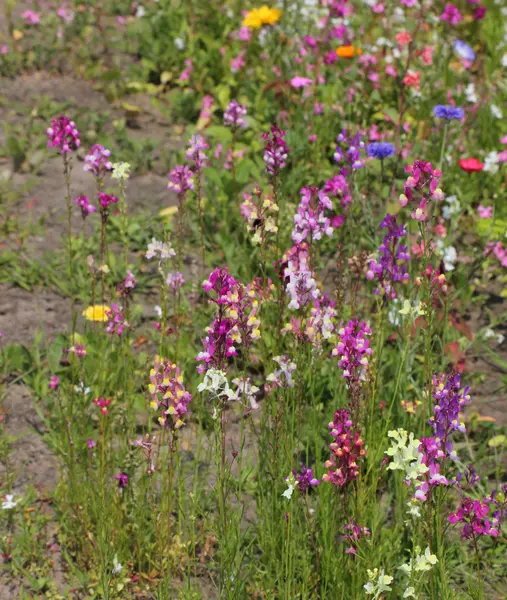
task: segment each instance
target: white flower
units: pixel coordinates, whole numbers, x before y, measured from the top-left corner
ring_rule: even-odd
[[[415,593],[415,588],[413,587],[407,587],[407,588],[404,593],[403,598],[416,598]]]
[[[141,18],[145,16],[145,8],[141,5],[140,4],[137,8],[135,15],[137,18]]]
[[[10,510],[14,508],[18,504],[19,500],[14,501],[14,496],[13,494],[9,494],[5,496],[5,500],[3,501],[2,502],[2,509],[5,510]]]
[[[491,112],[494,117],[498,119],[502,119],[503,115],[502,111],[501,110],[497,105],[493,104],[491,104],[490,107]]]
[[[237,389],[234,393],[234,399],[241,402],[243,398],[248,401],[252,410],[256,410],[258,408],[258,404],[255,397],[260,390],[257,386],[251,384],[249,378],[242,378],[236,378],[232,380],[232,384],[236,385]]]
[[[161,318],[163,313],[161,307],[159,305],[155,305],[154,308],[154,310],[158,318]]]
[[[446,204],[443,205],[442,210],[442,214],[444,218],[448,220],[454,215],[460,213],[461,206],[456,196],[449,196],[445,198]]]
[[[403,306],[398,312],[403,315],[409,316],[412,319],[414,319],[418,316],[425,314],[424,305],[423,306],[419,300],[412,305],[409,300],[405,299],[403,302]]]
[[[171,246],[170,242],[162,242],[155,239],[157,238],[152,238],[152,242],[148,244],[148,250],[145,255],[147,259],[151,259],[157,256],[160,261],[171,258],[177,254]]]
[[[443,260],[445,268],[448,272],[454,270],[457,259],[457,254],[456,250],[453,246],[449,246],[444,249],[443,256]]]
[[[205,373],[203,382],[199,384],[197,388],[199,392],[208,392],[211,396],[211,400],[217,399],[218,400],[235,400],[235,393],[230,389],[228,380],[226,375],[223,371],[215,369],[209,369]],[[200,355],[196,358],[199,360]]]
[[[183,39],[178,37],[174,39],[174,44],[178,50],[182,51],[185,47],[185,44],[183,40]]]
[[[498,167],[499,157],[498,152],[492,150],[485,158],[484,165],[484,171],[490,172],[494,174],[498,171]]]
[[[113,163],[112,177],[114,179],[124,181],[128,179],[130,174],[131,164],[124,162],[119,162],[117,163]]]
[[[409,508],[407,512],[409,515],[416,519],[421,517],[420,503],[417,499],[413,498],[406,503]]]
[[[81,381],[80,384],[74,387],[75,392],[80,393],[81,393],[84,395],[86,395],[90,393],[91,389],[90,387],[85,387],[84,382]]]
[[[476,103],[478,99],[476,94],[475,87],[473,83],[469,83],[465,89],[465,95],[468,102],[472,103]]]
[[[384,569],[381,570],[379,575],[378,569],[376,568],[373,570],[367,570],[369,582],[363,586],[365,590],[368,595],[374,595],[374,599],[377,600],[386,591],[391,591],[392,589],[390,586],[393,580],[393,576],[385,575]]]
[[[504,53],[501,60],[501,63],[503,67],[507,67],[507,53]]]
[[[112,574],[114,575],[118,575],[121,571],[123,567],[121,563],[118,562],[118,559],[116,553],[113,560],[113,565]]]
[[[288,487],[282,494],[282,496],[286,498],[288,500],[290,500],[295,489],[297,484],[296,480],[294,476],[291,472],[287,478],[286,479],[287,485],[288,483]]]
[[[405,476],[408,481],[416,481],[422,475],[428,471],[428,467],[422,463],[422,454],[419,453],[420,440],[414,438],[414,434],[400,428],[396,430],[392,430],[388,432],[388,436],[393,440],[390,448],[385,453],[392,459],[388,466],[388,470],[400,470],[405,471]]]

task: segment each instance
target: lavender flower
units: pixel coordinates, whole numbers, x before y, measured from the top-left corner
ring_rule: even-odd
[[[353,136],[348,134],[346,130],[342,130],[342,132],[337,136],[336,140],[339,144],[336,148],[334,158],[337,163],[341,163],[343,162],[349,165],[352,170],[356,170],[364,167],[364,161],[361,157],[361,151],[365,145],[361,138],[360,134],[358,133]]]
[[[323,232],[328,236],[332,236],[333,230],[332,221],[324,212],[334,209],[331,199],[321,190],[314,186],[302,188],[301,192],[302,198],[297,211],[294,217],[294,228],[292,234],[292,238],[295,243],[299,244],[304,241],[321,240]]]
[[[85,156],[83,170],[91,173],[96,177],[102,177],[107,171],[111,171],[113,167],[113,163],[108,159],[111,153],[110,150],[106,149],[101,145],[95,144],[91,149],[90,153]]]
[[[201,135],[197,134],[191,136],[188,148],[185,155],[187,160],[193,161],[195,165],[196,171],[201,171],[204,166],[206,166],[208,159],[204,151],[210,147],[205,140]]]
[[[185,194],[187,190],[194,190],[194,175],[188,166],[178,165],[170,172],[169,177],[168,189],[175,191],[178,194]]]
[[[320,480],[316,479],[313,475],[312,469],[307,467],[303,465],[301,468],[301,473],[297,473],[294,469],[292,472],[296,480],[299,492],[303,495],[307,494],[311,487],[315,487],[320,484]]]
[[[112,302],[111,306],[111,310],[105,311],[108,318],[108,323],[106,327],[106,332],[119,335],[120,337],[125,329],[130,327],[129,323],[126,321],[124,313],[122,307]]]
[[[283,274],[284,278],[287,282],[286,289],[290,297],[290,301],[288,307],[291,309],[298,309],[312,301],[318,299],[320,295],[316,280],[309,266],[309,261],[308,248],[307,244],[299,245],[298,244],[288,251],[284,257],[287,266],[284,269]]]
[[[438,105],[434,107],[433,112],[434,116],[437,118],[445,119],[449,121],[452,120],[461,120],[464,115],[464,110],[460,107],[456,107],[444,105]]]
[[[461,40],[456,40],[454,43],[454,50],[458,57],[464,60],[470,61],[471,62],[475,60],[476,55],[472,48],[465,42]]]
[[[388,142],[374,142],[367,145],[367,155],[370,157],[382,160],[394,154],[395,150],[394,146]]]
[[[247,127],[247,123],[245,119],[247,112],[245,105],[240,105],[236,100],[232,100],[227,107],[224,114],[224,125],[230,127],[234,129]]]
[[[166,280],[166,285],[170,288],[176,291],[184,285],[185,281],[182,274],[179,272],[172,273],[168,273]]]

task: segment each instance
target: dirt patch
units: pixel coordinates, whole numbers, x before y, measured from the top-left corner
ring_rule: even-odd
[[[14,343],[31,344],[37,331],[43,331],[47,341],[66,328],[70,326],[70,304],[68,300],[46,289],[30,292],[17,287],[4,284],[0,284],[0,330],[4,335],[4,343],[10,344]]]

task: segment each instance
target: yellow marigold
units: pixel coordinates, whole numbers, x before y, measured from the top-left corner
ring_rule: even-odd
[[[270,8],[264,4],[260,9],[258,9],[259,16],[263,24],[271,25],[277,22],[280,18],[282,13],[279,9],[274,8]]]
[[[247,13],[242,23],[243,27],[248,27],[252,29],[257,29],[261,27],[263,23],[261,18],[259,9],[253,9]]]
[[[82,314],[87,320],[92,321],[97,321],[106,322],[108,319],[107,312],[111,310],[109,306],[105,305],[94,305],[90,306],[83,311]]]
[[[361,55],[363,51],[359,48],[354,48],[354,46],[350,45],[346,46],[341,46],[336,49],[336,53],[339,57],[344,58],[351,58],[355,56],[356,55]]]

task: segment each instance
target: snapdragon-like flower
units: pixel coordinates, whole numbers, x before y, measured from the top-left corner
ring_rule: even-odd
[[[194,190],[194,174],[187,165],[178,165],[170,172],[169,177],[168,189],[173,191],[180,195],[184,195],[189,190]]]
[[[123,334],[124,330],[130,328],[130,324],[126,320],[124,312],[122,307],[115,303],[111,303],[111,309],[106,312],[108,320],[106,328],[106,332],[111,334],[115,334],[119,336]]]
[[[418,481],[420,477],[429,471],[428,466],[422,462],[423,455],[418,451],[421,444],[420,439],[415,439],[413,433],[402,429],[394,430],[388,432],[388,436],[392,439],[391,447],[384,453],[393,459],[389,463],[388,470],[402,470],[405,474],[405,479],[407,483]]]
[[[125,162],[119,162],[117,163],[113,163],[112,168],[112,172],[111,177],[116,180],[121,181],[127,181],[130,175],[131,165]]]
[[[354,426],[348,410],[344,409],[339,409],[334,416],[334,420],[328,426],[335,441],[330,444],[329,448],[332,452],[330,458],[324,465],[329,470],[323,477],[323,481],[328,482],[340,487],[344,487],[356,479],[359,473],[359,468],[358,461],[367,454],[363,442],[358,431]]]
[[[282,263],[286,265],[283,271],[283,276],[286,282],[286,290],[290,297],[290,301],[288,307],[291,309],[298,309],[319,298],[320,292],[314,275],[310,269],[309,264],[308,244],[306,242],[302,244],[297,244],[287,252],[282,259]]]
[[[343,163],[349,166],[353,171],[364,167],[364,159],[361,158],[361,151],[364,149],[365,145],[361,138],[360,132],[354,135],[349,134],[346,130],[342,130],[342,132],[337,136],[336,140],[339,144],[336,148],[334,159],[337,163]]]
[[[397,221],[395,216],[388,214],[381,223],[381,227],[387,229],[387,233],[378,251],[380,257],[378,261],[374,260],[370,261],[366,277],[370,280],[376,279],[378,282],[378,286],[375,291],[376,294],[384,294],[388,298],[393,299],[397,297],[395,286],[396,283],[406,283],[409,279],[406,264],[410,259],[410,255],[406,246],[401,244],[400,240],[407,235],[404,225],[398,225]]]
[[[152,406],[160,410],[162,414],[158,419],[160,425],[176,430],[180,428],[184,425],[183,418],[188,411],[188,404],[192,401],[192,396],[185,388],[183,381],[183,377],[178,366],[167,359],[159,361],[155,361],[153,369],[150,372],[150,379],[149,390],[152,400]]]
[[[191,136],[188,148],[186,152],[186,159],[193,162],[195,166],[195,171],[200,172],[203,167],[207,165],[208,159],[204,151],[209,148],[208,144],[202,136],[197,134]]]
[[[484,501],[474,500],[468,497],[464,497],[461,501],[456,512],[449,514],[448,521],[453,524],[462,523],[463,527],[461,533],[461,537],[467,539],[475,539],[480,536],[488,535],[494,537],[499,536],[499,531],[497,527],[493,525],[487,517],[489,510],[488,504]]]
[[[112,194],[108,194],[103,192],[99,192],[98,196],[99,200],[102,221],[107,222],[109,214],[109,208],[111,204],[118,204],[118,198]]]
[[[173,273],[168,273],[166,280],[166,285],[173,290],[176,291],[184,285],[185,281],[181,272],[175,272]]]
[[[461,388],[461,377],[457,372],[448,376],[442,375],[433,377],[433,394],[436,404],[433,410],[434,414],[430,419],[429,423],[433,428],[436,438],[441,440],[442,448],[451,458],[455,459],[456,455],[452,443],[449,438],[453,431],[465,432],[465,427],[464,423],[460,421],[459,413],[462,412],[463,407],[470,402],[469,387]]]
[[[273,361],[279,365],[279,368],[267,376],[266,380],[270,384],[266,384],[267,390],[277,387],[283,388],[288,387],[294,387],[295,383],[291,374],[296,370],[297,366],[287,355],[283,355],[273,357]]]
[[[62,153],[68,153],[78,149],[80,146],[79,132],[77,129],[76,124],[67,117],[62,115],[53,120],[50,127],[47,129],[48,145],[47,143],[48,148],[54,147],[59,148]]]
[[[392,576],[386,575],[384,569],[380,571],[376,568],[372,570],[367,570],[369,582],[363,586],[367,595],[372,595],[375,600],[377,600],[384,596],[384,592],[393,590],[390,586],[394,578]]]
[[[350,520],[345,527],[345,532],[342,538],[349,546],[345,551],[347,554],[351,554],[353,555],[357,554],[357,549],[360,539],[364,537],[368,537],[372,534],[369,529],[358,524],[354,520]]]
[[[340,339],[338,345],[332,350],[332,355],[339,357],[338,365],[342,369],[343,373],[342,377],[346,379],[347,385],[350,388],[356,386],[366,379],[366,372],[369,366],[368,356],[372,354],[368,338],[371,334],[371,330],[364,320],[360,323],[357,319],[353,319],[346,325],[339,329],[338,334]]]
[[[313,472],[311,468],[308,468],[304,465],[302,465],[300,474],[296,470],[291,471],[295,478],[298,490],[302,495],[306,495],[312,487],[316,487],[320,484],[319,480],[313,476]]]
[[[213,405],[213,417],[215,420],[218,416],[218,412],[222,410],[228,401],[232,401],[236,399],[235,392],[231,389],[225,372],[218,369],[210,368],[205,372],[203,381],[198,386],[198,391],[207,393]]]
[[[367,156],[381,160],[383,160],[395,154],[395,150],[393,144],[386,142],[373,142],[367,145]]]
[[[119,473],[114,475],[114,479],[118,481],[118,486],[120,490],[121,491],[127,487],[129,479],[128,475],[124,472]]]
[[[244,201],[240,207],[242,216],[247,221],[248,229],[253,234],[251,240],[252,244],[263,244],[266,240],[268,234],[273,235],[277,233],[278,229],[275,216],[279,209],[277,205],[270,195],[266,194],[262,201],[260,189],[256,187],[253,196],[247,193],[243,194]],[[253,201],[254,196],[256,200]]]
[[[127,270],[127,274],[124,280],[120,282],[117,286],[117,294],[125,298],[129,298],[131,296],[132,292],[137,286],[138,282],[135,278],[131,270]]]
[[[288,487],[287,488],[282,494],[282,496],[286,498],[287,500],[291,500],[293,494],[296,489],[297,485],[297,482],[295,477],[294,472],[291,472],[288,477],[285,478]]]
[[[82,218],[85,219],[90,214],[96,212],[96,207],[91,203],[86,195],[80,195],[73,198],[73,202],[81,209]]]
[[[438,169],[434,169],[430,162],[419,160],[415,160],[414,165],[408,165],[405,170],[409,175],[404,186],[404,193],[400,195],[399,202],[400,206],[404,207],[408,204],[413,204],[418,203],[417,207],[411,215],[412,218],[418,221],[425,221],[427,218],[426,210],[427,204],[431,199],[442,200],[444,196],[442,191],[438,186],[442,173]]]
[[[427,500],[432,489],[438,485],[449,485],[447,478],[440,473],[441,465],[441,459],[444,458],[445,454],[441,447],[441,442],[438,438],[430,437],[421,437],[420,442],[419,451],[422,455],[421,462],[429,468],[423,476],[423,480],[418,482],[414,498],[423,502]]]
[[[450,3],[447,3],[441,16],[439,20],[447,22],[451,25],[455,25],[460,22],[463,18],[458,8],[454,5]]]
[[[256,396],[260,389],[256,386],[250,383],[250,378],[239,377],[232,380],[232,383],[236,386],[235,395],[234,399],[242,403],[246,402],[249,406],[251,410],[256,410],[259,406],[256,400]]]
[[[434,107],[433,112],[434,116],[437,118],[445,119],[449,121],[452,120],[461,120],[464,115],[464,110],[460,107],[456,107],[445,105],[438,105]]]
[[[19,501],[20,500],[14,500],[14,494],[7,494],[1,504],[2,510],[11,510],[15,508]]]
[[[352,194],[347,180],[343,174],[339,174],[326,181],[323,190],[326,194],[337,196],[339,199],[340,205],[345,209],[349,206],[352,201]],[[344,217],[339,215],[335,219],[335,227],[338,227],[344,219]]]
[[[105,415],[109,412],[108,408],[111,404],[112,402],[111,400],[104,397],[98,397],[93,400],[93,403],[99,408],[102,415]]]
[[[295,244],[299,244],[304,241],[320,240],[323,234],[331,236],[334,230],[329,214],[326,212],[333,210],[333,204],[328,195],[323,191],[314,186],[302,188],[301,193],[302,197],[296,213],[294,217],[294,227],[292,233],[292,238]]]
[[[410,561],[400,566],[399,569],[403,571],[406,575],[410,576],[413,571],[418,572],[427,572],[431,570],[434,565],[438,562],[436,555],[432,554],[429,545],[426,549],[424,553],[421,553],[421,548],[418,546],[415,547],[415,559],[410,559]]]
[[[152,238],[152,242],[148,244],[148,249],[145,255],[148,260],[156,257],[160,262],[171,258],[175,256],[176,254],[169,241],[163,242],[156,240],[156,238]]]
[[[107,172],[113,170],[113,164],[109,158],[111,153],[110,150],[106,149],[101,145],[95,144],[84,158],[84,165],[83,170],[91,173],[96,177],[102,177]]]
[[[262,138],[265,140],[266,144],[264,152],[264,161],[267,171],[271,176],[276,177],[279,175],[280,171],[284,169],[286,165],[289,149],[285,141],[286,132],[282,130],[274,123],[271,127],[270,132],[262,134]]]
[[[233,129],[244,128],[248,126],[247,122],[245,118],[247,114],[246,106],[239,104],[236,100],[232,100],[228,105],[224,113],[224,125]]]
[[[301,318],[291,317],[290,322],[282,329],[283,333],[290,332],[305,343],[311,343],[317,350],[321,347],[323,343],[331,337],[335,330],[334,318],[338,315],[335,306],[335,302],[325,296],[321,299],[315,300],[313,306],[310,310],[310,315],[305,318]]]

